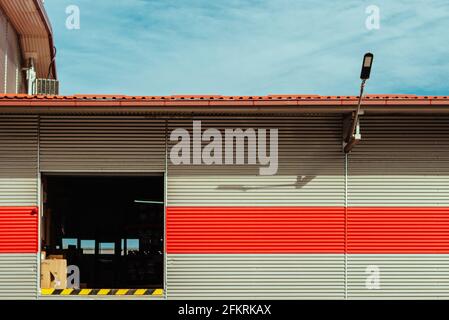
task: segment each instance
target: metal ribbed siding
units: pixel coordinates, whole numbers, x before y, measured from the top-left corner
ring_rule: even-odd
[[[20,80],[19,77],[22,72],[21,67],[21,54],[18,37],[15,31],[12,26],[8,23],[7,40],[8,44],[7,67],[7,80],[6,93],[19,93],[19,84]]]
[[[0,232],[0,248],[0,299],[35,298],[37,285],[37,258],[35,253],[37,249],[37,215],[31,215],[31,209],[25,207],[35,207],[37,203],[37,154],[38,146],[37,142],[38,132],[36,116],[0,116],[0,229],[5,229]]]
[[[448,206],[448,117],[380,117],[370,116],[362,119],[363,140],[349,156],[348,204],[348,248],[359,253],[348,255],[348,298],[447,298],[447,254],[411,254],[398,251],[397,238],[385,232],[382,249],[392,253],[364,254],[364,250],[373,250],[379,237],[380,206],[397,216],[387,215],[399,226],[413,226],[411,218],[400,224],[399,219],[416,216],[417,206],[425,209],[417,223],[423,225],[432,217],[432,210],[442,210],[435,219],[436,233],[430,227],[423,237],[447,235],[442,222],[447,221],[444,211]],[[258,166],[169,166],[168,206],[177,210],[190,206],[209,207],[255,206],[339,207],[344,205],[344,178],[341,149],[341,129],[339,117],[303,117],[277,121],[233,120],[204,121],[212,127],[219,123],[223,127],[279,127],[281,141],[280,168],[277,176],[257,176]],[[168,298],[213,298],[217,297],[242,298],[344,298],[344,254],[318,254],[178,254],[168,252]],[[40,154],[46,158],[47,170],[113,171],[148,170],[147,164],[135,163],[135,155],[123,158],[118,149],[147,126],[123,130],[123,117],[115,127],[115,118],[101,117],[90,118],[64,117],[65,123],[59,126],[55,116],[43,119],[48,135],[40,141],[48,148]],[[32,181],[35,186],[36,150],[37,129],[35,117],[2,117],[2,150],[10,150],[9,155],[19,155],[15,160],[5,154],[0,155],[2,179],[14,169],[13,181],[16,185],[20,174],[33,172]],[[11,200],[9,182],[0,193],[4,205],[28,205],[36,203],[36,188],[30,194],[23,186],[11,194],[17,197]],[[19,292],[28,298],[36,291],[21,272],[8,278],[18,286],[3,286],[14,296]],[[365,270],[368,265],[377,265],[381,272],[381,290],[369,290],[365,288],[366,275]],[[35,255],[20,255],[7,261],[16,261],[15,270],[22,270]],[[301,270],[300,275],[291,276],[291,285],[281,277],[284,270]],[[108,123],[106,132],[95,130],[93,123],[99,119]],[[158,153],[164,155],[164,122],[159,125],[161,137]],[[101,166],[93,149],[113,143],[107,153],[100,150]],[[171,121],[169,125],[178,124],[190,129],[191,121]],[[357,236],[370,246],[355,246],[354,240]],[[263,270],[264,284],[259,281],[258,270]],[[73,157],[83,164],[74,166],[70,161]],[[363,225],[363,229],[352,229],[353,223]],[[139,154],[152,155],[132,146]],[[1,261],[7,255],[0,255],[0,269],[5,270]],[[283,125],[287,131],[299,132],[286,135],[283,130]],[[112,158],[113,166],[103,160]],[[139,118],[137,122],[141,121],[158,122]],[[22,201],[31,195],[31,200]],[[306,271],[304,265],[311,266]],[[188,228],[180,231],[189,232]]]
[[[449,299],[449,255],[429,254],[416,254],[412,255],[408,254],[395,255],[383,254],[368,255],[362,254],[348,255],[348,277],[349,299]],[[366,268],[371,265],[378,266],[380,273],[380,289],[376,290],[371,290],[366,288],[366,281],[367,277]]]
[[[21,58],[20,42],[17,34],[14,28],[8,20],[6,14],[0,9],[0,91],[7,93],[19,93],[21,90],[22,75],[21,64]]]
[[[279,129],[279,169],[276,175],[270,176],[259,176],[259,165],[228,166],[224,165],[214,165],[210,166],[200,165],[173,165],[169,162],[167,193],[169,206],[273,206],[277,205],[288,206],[344,206],[344,157],[341,151],[341,116],[317,117],[306,117],[270,120],[237,119],[221,120],[202,120],[202,129],[215,128],[222,131],[226,128],[252,128]],[[177,128],[184,128],[191,132],[192,121],[179,121],[169,120],[169,132]],[[170,146],[175,145],[171,141]]]
[[[6,17],[6,16],[0,8],[0,91],[4,93],[6,92],[5,77],[6,76],[5,71],[5,57],[7,50],[7,33],[8,23]]]
[[[37,159],[38,141],[37,116],[0,116],[0,206],[33,206],[37,205]]]
[[[184,298],[205,299],[218,299],[222,298],[237,299],[327,299],[344,298],[344,255],[290,255],[282,254],[270,255],[248,254],[241,255],[217,254],[200,255],[202,254],[184,255],[173,254],[168,257],[168,275],[167,279],[168,295],[170,299]]]
[[[341,116],[307,116],[295,118],[282,118],[274,120],[255,119],[242,119],[202,120],[203,130],[209,128],[223,129],[228,128],[279,128],[279,169],[276,176],[259,176],[258,166],[193,166],[176,166],[169,163],[167,190],[168,203],[167,240],[168,259],[167,282],[167,294],[168,298],[328,298],[344,298],[344,255],[323,253],[323,251],[339,250],[343,251],[344,157],[341,151]],[[293,214],[282,221],[287,225],[290,217],[291,227],[298,226],[293,232],[293,237],[307,237],[316,245],[315,240],[335,239],[334,248],[324,248],[320,254],[307,254],[306,245],[290,245],[294,242],[285,232],[277,241],[261,226],[266,217],[261,212],[264,208],[278,206],[293,207]],[[212,229],[220,221],[222,225],[240,223],[244,217],[256,219],[250,234],[261,239],[257,244],[237,241],[226,243],[226,238],[238,238],[239,232],[230,227],[214,233]],[[177,127],[191,131],[192,121],[169,120],[169,132]],[[314,219],[325,221],[328,214],[336,215],[326,222],[335,221],[337,225],[329,228],[318,223],[313,225]],[[272,247],[274,242],[286,249],[292,254],[282,254],[282,249]],[[238,217],[235,207],[246,207],[244,214]],[[211,242],[202,236],[205,231],[212,235]],[[300,226],[298,221],[308,217],[308,222]],[[207,231],[206,225],[213,225],[211,230]],[[315,213],[309,207],[318,207]],[[281,216],[283,210],[278,210]]]
[[[448,270],[449,255],[435,253],[447,253],[449,249],[448,234],[449,208],[449,116],[369,116],[361,118],[362,142],[349,154],[348,200],[348,248],[354,253],[348,256],[348,298],[447,298],[449,293]],[[374,265],[380,267],[380,290],[369,290],[364,287],[367,275],[363,273],[368,265]]]
[[[168,207],[167,212],[167,251],[171,253],[261,253],[344,253],[344,209],[340,207],[261,207],[253,206],[251,207]]]
[[[348,201],[350,206],[398,206],[402,207],[437,206],[449,206],[449,116],[420,117],[414,116],[390,116],[386,117],[376,116],[368,116],[361,119],[362,141],[350,154],[349,159]]]
[[[42,117],[40,129],[40,161],[41,171],[45,171],[124,172],[163,172],[165,168],[165,121],[151,120],[139,117]]]
[[[36,254],[38,247],[38,240],[37,223],[38,219],[37,212],[37,208],[33,207],[0,207],[0,299],[31,299],[36,297],[37,279],[37,258]]]
[[[38,250],[38,211],[37,207],[0,207],[0,254],[5,253],[36,253]]]
[[[348,208],[347,228],[347,248],[349,253],[395,253],[399,254],[408,253],[449,253],[449,207],[379,207],[352,207]]]
[[[37,294],[36,290],[37,288],[37,259],[36,254],[0,254],[0,300],[9,299],[35,299]]]

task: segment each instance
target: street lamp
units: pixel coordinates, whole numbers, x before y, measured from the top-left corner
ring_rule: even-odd
[[[361,73],[360,77],[362,80],[363,81],[367,81],[365,80],[369,79],[370,74],[373,61],[373,54],[371,53],[366,53],[364,56],[363,60]]]
[[[360,93],[358,99],[358,103],[356,112],[349,132],[346,138],[346,144],[344,150],[347,154],[351,150],[354,145],[360,140],[359,123],[359,117],[362,99],[366,80],[368,80],[370,76],[373,61],[373,57],[374,57],[372,53],[366,53],[363,58],[362,67],[360,76],[361,80]]]

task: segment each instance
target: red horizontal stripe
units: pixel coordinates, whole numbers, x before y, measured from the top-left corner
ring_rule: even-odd
[[[324,207],[168,207],[167,212],[167,253],[294,253],[298,252],[309,253],[339,253],[344,251],[344,208]]]
[[[349,253],[419,253],[423,254],[428,253],[449,253],[449,208],[445,207],[353,207],[348,208],[347,229],[347,249]]]
[[[433,253],[449,253],[449,207],[347,207],[346,216],[344,207],[167,207],[167,253],[342,253],[414,253],[418,254]]]
[[[345,228],[345,208],[337,207],[168,207],[167,212],[167,253],[344,253],[346,248],[346,253],[449,253],[449,208],[441,207],[352,207],[347,209],[347,224]],[[38,248],[37,229],[37,207],[0,207],[0,253],[36,253]],[[345,243],[345,229],[347,233]]]
[[[38,249],[38,207],[0,207],[0,253],[37,253]]]

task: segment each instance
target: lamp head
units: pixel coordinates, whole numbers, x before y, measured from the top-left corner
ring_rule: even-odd
[[[373,61],[373,54],[371,53],[366,53],[364,56],[362,66],[360,78],[363,80],[365,80],[369,79],[372,65]]]

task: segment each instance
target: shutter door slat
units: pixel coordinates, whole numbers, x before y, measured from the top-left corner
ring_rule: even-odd
[[[165,122],[161,120],[152,120],[139,117],[42,117],[40,133],[40,155],[42,171],[81,171],[90,172],[95,171],[100,172],[104,171],[117,172],[163,172],[165,167]]]

